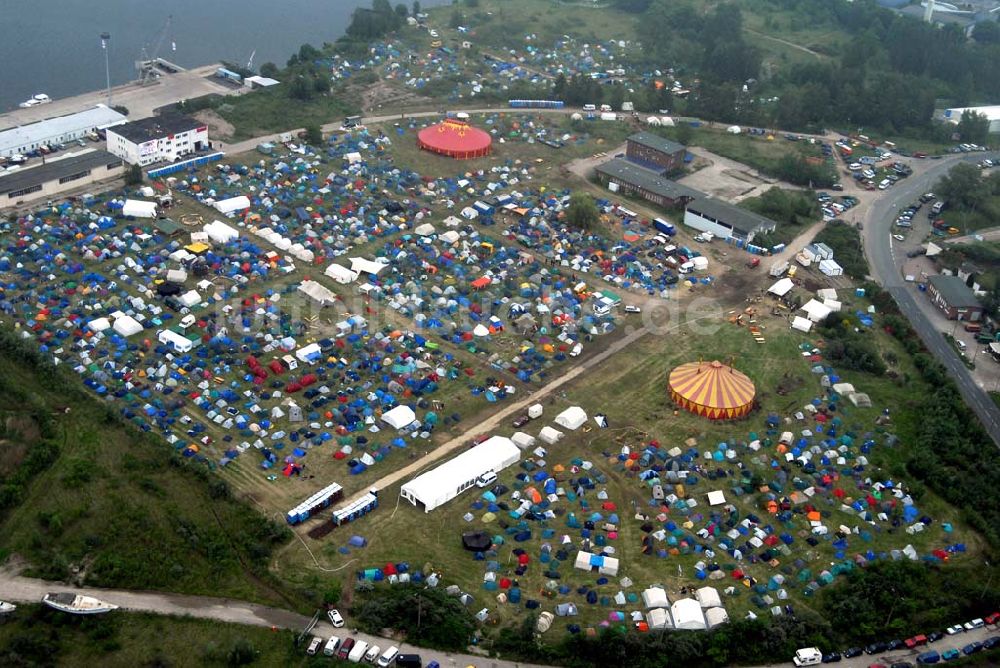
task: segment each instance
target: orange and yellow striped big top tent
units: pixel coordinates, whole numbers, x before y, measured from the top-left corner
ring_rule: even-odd
[[[752,409],[756,392],[754,384],[746,375],[719,361],[686,363],[673,369],[669,377],[669,387],[671,398],[677,405],[693,413],[712,419],[732,419],[747,415]]]

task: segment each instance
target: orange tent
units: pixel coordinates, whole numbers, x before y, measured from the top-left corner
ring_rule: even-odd
[[[483,276],[471,282],[472,287],[476,289],[482,289],[490,285],[491,281],[490,277]]]
[[[698,362],[681,365],[672,370],[668,381],[671,398],[679,406],[691,412],[712,419],[731,419],[747,415],[752,409],[756,392],[754,384],[747,376],[731,367],[718,361],[707,363]]]

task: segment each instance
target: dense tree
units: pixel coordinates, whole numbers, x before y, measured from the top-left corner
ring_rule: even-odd
[[[141,167],[137,164],[133,164],[128,167],[125,174],[125,185],[132,186],[143,184],[143,175]]]
[[[966,163],[960,163],[949,171],[949,173],[940,179],[936,187],[937,194],[952,207],[967,210],[971,210],[983,204],[986,198],[990,194],[988,182],[982,179],[980,170],[973,165]]]
[[[995,44],[1000,43],[1000,23],[993,21],[983,21],[976,24],[972,33],[973,38],[976,42],[984,44]]]
[[[413,0],[412,5],[412,14],[414,17],[421,13],[421,5],[419,0]]]
[[[323,135],[320,126],[316,125],[309,125],[304,129],[306,143],[314,147],[319,146],[323,143]]]
[[[291,98],[302,101],[307,101],[312,98],[314,91],[314,86],[311,78],[304,74],[300,74],[294,77],[290,85],[289,94]]]
[[[987,144],[989,131],[990,121],[986,115],[969,110],[965,110],[962,114],[960,121],[957,127],[957,131],[963,142],[983,145]]]
[[[577,190],[571,195],[570,202],[566,211],[566,220],[568,224],[574,227],[585,230],[590,229],[596,224],[599,218],[599,212],[594,198],[589,194],[585,192]]]
[[[277,78],[280,74],[279,68],[272,62],[266,62],[261,65],[260,71],[261,76],[273,78]]]

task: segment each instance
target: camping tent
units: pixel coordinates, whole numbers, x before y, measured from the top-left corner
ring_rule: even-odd
[[[138,200],[127,199],[122,209],[122,214],[127,217],[152,218],[156,217],[156,203]]]
[[[122,315],[115,319],[113,327],[115,332],[125,337],[129,337],[142,331],[143,327],[139,322],[129,315]]]
[[[251,205],[249,198],[244,195],[234,197],[214,202],[214,208],[221,213],[225,215],[249,209]]]
[[[602,575],[617,576],[619,567],[619,559],[603,555],[599,555],[584,551],[579,551],[575,559],[574,567],[581,570],[588,571],[595,569]]]
[[[809,320],[813,322],[822,322],[832,312],[830,308],[819,302],[814,299],[809,299],[811,300],[801,307],[806,313]]]
[[[708,586],[697,589],[696,594],[697,599],[702,608],[720,607],[722,605],[720,597],[717,590],[714,587]]]
[[[779,297],[783,297],[785,295],[794,287],[794,283],[791,278],[784,277],[776,282],[768,288],[768,293],[772,294]]]
[[[298,286],[298,291],[305,294],[318,304],[322,306],[326,306],[335,304],[337,298],[335,294],[327,288],[317,282],[310,280],[305,280]]]
[[[679,630],[705,630],[707,626],[701,607],[696,600],[688,598],[683,598],[673,603],[670,609],[675,628]]]
[[[657,630],[671,628],[673,627],[668,611],[662,608],[655,608],[648,611],[646,617],[649,628]]]
[[[670,604],[666,591],[661,587],[651,587],[643,591],[642,596],[643,603],[646,608],[664,608],[669,606]]]
[[[381,420],[394,429],[403,429],[416,421],[416,413],[409,407],[404,405],[400,405],[383,414]]]
[[[713,607],[705,611],[705,616],[707,624],[709,628],[714,628],[722,624],[730,622],[727,611],[721,607]]]
[[[806,333],[810,331],[813,325],[813,322],[807,318],[804,318],[800,316],[794,316],[791,327],[796,330]]]
[[[747,415],[753,407],[756,392],[754,384],[747,376],[731,367],[718,361],[708,363],[696,362],[680,365],[672,370],[668,381],[672,400],[684,409],[711,419],[730,419]]]
[[[563,438],[564,434],[561,432],[548,426],[542,428],[539,434],[539,439],[545,443],[550,445],[554,444]]]
[[[216,220],[211,223],[205,225],[203,230],[211,241],[217,244],[226,244],[239,238],[239,232],[231,226],[219,220]]]
[[[388,265],[362,258],[350,258],[351,266],[351,270],[358,274],[365,273],[376,276]]]
[[[324,273],[339,284],[348,284],[356,280],[358,276],[357,273],[339,264],[333,263],[326,269]]]
[[[583,409],[577,406],[572,406],[560,413],[555,419],[556,424],[570,430],[576,430],[586,423],[587,419],[587,414]]]
[[[421,236],[429,236],[435,234],[435,230],[434,226],[429,223],[424,223],[414,228],[414,233]]]
[[[483,552],[489,549],[492,544],[492,538],[488,533],[480,531],[463,533],[462,538],[463,549],[474,552]]]

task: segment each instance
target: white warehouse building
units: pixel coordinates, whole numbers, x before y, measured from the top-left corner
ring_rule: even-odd
[[[709,232],[725,241],[732,238],[751,243],[756,235],[772,232],[776,229],[776,222],[752,212],[710,197],[703,197],[687,204],[685,211],[684,224],[703,232]]]
[[[103,105],[98,105],[91,109],[7,129],[0,131],[0,157],[10,157],[30,152],[44,145],[59,144],[79,140],[91,133],[127,123],[127,117]]]
[[[401,496],[415,506],[422,505],[426,513],[457,497],[460,493],[474,486],[477,478],[490,472],[496,473],[520,461],[520,450],[511,439],[500,436],[493,436],[483,443],[464,452],[434,469],[422,474],[403,485],[401,489]]]
[[[984,115],[989,122],[989,134],[995,134],[1000,133],[1000,105],[994,105],[992,106],[985,106],[961,108],[951,108],[944,111],[943,116],[946,121],[955,124],[959,123],[964,111],[969,111]]]
[[[107,150],[130,164],[144,166],[162,162],[172,162],[181,157],[210,148],[207,125],[189,116],[174,114],[143,119],[113,128],[107,131]]]

